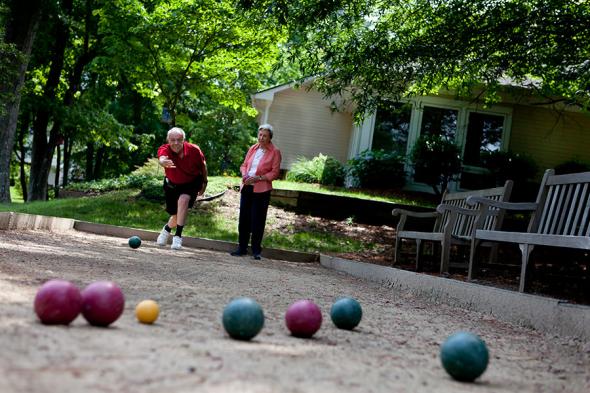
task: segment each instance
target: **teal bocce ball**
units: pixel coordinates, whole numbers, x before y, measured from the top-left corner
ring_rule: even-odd
[[[222,320],[223,327],[230,337],[237,340],[249,340],[253,338],[262,330],[264,323],[264,314],[262,308],[257,302],[250,298],[246,297],[241,297],[233,300],[227,304],[223,311]]]
[[[137,236],[133,236],[128,239],[128,243],[131,248],[136,249],[140,247],[141,243],[141,239]]]
[[[333,322],[338,329],[350,330],[354,329],[360,322],[362,317],[362,308],[358,301],[350,297],[344,297],[336,301],[332,306],[330,311],[330,315]]]
[[[441,361],[444,368],[450,376],[459,381],[471,382],[478,378],[486,370],[489,360],[489,354],[485,343],[480,337],[472,333],[466,332],[457,332],[446,339],[446,341],[442,344],[440,354]]]

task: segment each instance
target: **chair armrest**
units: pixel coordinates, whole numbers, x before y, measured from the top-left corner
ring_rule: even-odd
[[[406,216],[420,218],[435,218],[440,214],[435,211],[431,212],[417,212],[409,210],[396,208],[392,210],[392,215],[395,216]]]
[[[474,196],[469,196],[466,201],[470,205],[474,205],[479,204],[497,208],[499,209],[512,210],[532,211],[537,209],[537,203],[533,202],[517,202],[505,202],[495,201],[487,198]]]
[[[440,216],[439,212],[434,211],[430,212],[417,212],[409,210],[396,208],[392,210],[392,216],[400,216],[396,229],[396,233],[398,234],[405,229],[406,222],[409,217],[420,219],[428,218],[438,220]],[[414,220],[415,223],[417,220]]]
[[[452,205],[444,204],[439,204],[436,209],[439,214],[444,214],[445,212],[446,211],[453,212],[464,215],[468,215],[475,216],[478,214],[478,210],[471,209],[467,209]]]

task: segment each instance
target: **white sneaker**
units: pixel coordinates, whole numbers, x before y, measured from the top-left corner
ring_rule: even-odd
[[[165,246],[167,244],[170,233],[168,232],[163,228],[157,238],[157,242],[156,240],[157,245],[161,246]]]
[[[171,249],[178,250],[180,250],[182,247],[182,237],[178,236],[173,236],[172,242]]]

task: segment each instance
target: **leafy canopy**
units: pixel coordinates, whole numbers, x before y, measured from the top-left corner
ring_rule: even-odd
[[[586,109],[590,106],[590,2],[566,0],[342,0],[306,0],[298,2],[279,0],[242,0],[242,6],[262,8],[291,29],[289,45],[293,58],[301,58],[301,65],[307,75],[321,75],[316,85],[327,94],[344,93],[356,102],[360,113],[367,109],[374,109],[382,98],[397,99],[404,96],[419,95],[437,92],[441,89],[452,89],[460,95],[473,97],[475,93],[485,102],[495,102],[506,85],[519,84],[545,97],[545,103],[558,101]]]

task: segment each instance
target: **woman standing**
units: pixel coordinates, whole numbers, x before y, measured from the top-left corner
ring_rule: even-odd
[[[242,176],[240,207],[238,230],[239,234],[239,247],[230,254],[233,256],[242,256],[247,254],[248,243],[251,242],[252,254],[254,259],[261,260],[261,244],[265,226],[273,180],[277,179],[280,173],[281,153],[271,142],[273,135],[273,127],[269,124],[263,124],[258,129],[258,143],[250,147],[240,168]]]

